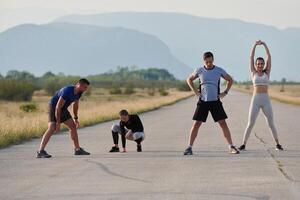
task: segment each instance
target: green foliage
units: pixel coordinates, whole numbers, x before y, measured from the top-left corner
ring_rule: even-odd
[[[46,72],[41,78],[43,79],[47,79],[53,77],[57,76],[56,75],[50,71]]]
[[[119,82],[131,80],[131,81],[136,80],[158,81],[163,81],[161,80],[168,81],[176,81],[175,77],[166,70],[164,69],[151,68],[147,69],[137,69],[137,67],[118,67],[116,71],[115,72],[111,71],[110,72],[98,75],[89,76],[88,79],[92,80],[93,81],[100,81],[98,80],[107,81],[117,81]]]
[[[14,70],[10,70],[12,71],[7,72],[5,79],[8,80],[13,80],[29,82],[33,84],[36,83],[37,79],[34,75],[30,73],[25,71],[21,71],[21,72]]]
[[[134,84],[130,83],[128,83],[125,87],[124,94],[131,95],[129,94],[134,94],[135,92],[134,88]]]
[[[164,89],[177,87],[181,90],[184,90],[184,86],[180,81],[175,79],[174,76],[164,69],[151,68],[147,69],[140,69],[136,66],[131,66],[129,67],[118,67],[117,70],[108,72],[103,74],[88,76],[87,79],[91,81],[91,85],[94,87],[109,88],[111,94],[121,94],[123,93],[129,95],[135,93],[135,88],[156,88],[163,87]],[[40,77],[35,77],[34,75],[24,71],[21,72],[13,70],[9,71],[5,77],[0,76],[0,80],[5,80],[14,81],[22,83],[27,83],[23,86],[29,88],[33,86],[35,90],[40,89],[44,89],[49,95],[53,95],[61,88],[67,85],[72,85],[76,83],[80,78],[79,76],[67,76],[62,73],[56,74],[51,72],[47,72]],[[22,91],[20,92],[13,92],[15,97],[14,97],[8,96],[5,91],[0,98],[5,99],[15,99],[24,100],[31,99],[31,96],[25,97],[20,93],[26,93]],[[151,89],[149,92],[149,95],[155,95],[155,89]],[[91,90],[88,90],[83,96],[88,96],[91,94]],[[123,92],[121,88],[125,88]],[[19,95],[23,97],[16,97]],[[15,89],[12,91],[16,91],[16,87]],[[4,97],[5,95],[10,97]],[[2,89],[3,92],[3,86]]]
[[[159,92],[161,96],[166,96],[170,94],[164,89],[166,88],[161,87],[160,89],[159,87]]]
[[[37,87],[30,83],[23,81],[11,80],[1,79],[0,82],[0,99],[4,100],[13,101],[30,101],[32,97],[33,93],[37,88]]]
[[[110,94],[114,95],[121,94],[122,94],[122,90],[120,89],[121,88],[115,85],[114,84],[110,90],[109,89]]]
[[[111,70],[108,72],[103,74],[88,76],[87,79],[91,81],[92,85],[96,87],[111,88],[111,84],[116,84],[122,86],[129,84],[133,84],[136,88],[163,87],[168,88],[172,87],[176,87],[176,85],[179,81],[174,78],[174,76],[164,69],[158,69],[154,68],[146,69],[138,69],[135,65],[130,67],[118,67],[116,71]]]
[[[188,85],[185,81],[182,81],[178,84],[177,89],[180,91],[190,91],[190,89]]]
[[[38,110],[38,108],[36,104],[32,103],[27,103],[29,104],[24,104],[20,105],[19,109],[20,107],[20,111],[21,110],[24,112],[28,112],[26,113],[30,112],[34,112]]]
[[[79,77],[71,76],[50,76],[50,77],[44,80],[43,83],[43,87],[48,94],[51,95],[55,94],[59,89],[67,85],[72,85],[76,83],[80,78]]]

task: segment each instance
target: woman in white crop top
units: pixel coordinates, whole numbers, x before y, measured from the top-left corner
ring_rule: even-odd
[[[256,41],[251,51],[250,60],[250,64],[251,76],[253,84],[253,94],[249,110],[248,123],[244,133],[243,144],[238,148],[241,150],[245,150],[247,141],[254,125],[257,117],[259,113],[260,109],[262,109],[274,139],[276,143],[276,150],[283,150],[282,146],[280,145],[276,128],[274,123],[273,114],[271,103],[268,94],[268,87],[271,68],[271,56],[268,48],[265,42],[258,40],[260,41]],[[262,45],[265,49],[267,55],[266,64],[264,58],[258,57],[254,63],[255,50],[258,45]]]

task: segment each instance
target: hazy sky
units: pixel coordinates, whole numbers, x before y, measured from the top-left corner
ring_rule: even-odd
[[[43,23],[51,21],[57,17],[69,14],[86,14],[119,11],[153,11],[180,12],[200,16],[219,18],[231,18],[271,25],[281,28],[292,27],[300,27],[300,11],[299,13],[300,4],[300,0],[212,0],[0,0],[0,31],[19,24],[26,23]]]

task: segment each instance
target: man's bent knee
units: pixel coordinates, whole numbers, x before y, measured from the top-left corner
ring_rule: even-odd
[[[117,124],[113,124],[111,128],[112,131],[115,132],[119,132],[120,128],[121,127]]]

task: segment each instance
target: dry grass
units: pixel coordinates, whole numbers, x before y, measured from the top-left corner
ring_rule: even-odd
[[[139,113],[159,108],[159,107],[177,102],[177,101],[191,96],[191,92],[180,92],[176,90],[169,90],[169,96],[160,96],[157,94],[154,96],[149,96],[146,90],[140,90],[136,93],[132,95],[111,95],[105,90],[93,90],[93,95],[89,97],[84,97],[80,104],[79,115],[82,128],[83,127],[118,118],[117,117],[118,111],[122,109],[126,109],[133,113]],[[31,113],[25,113],[18,108],[23,103],[8,102],[0,101],[0,147],[5,147],[11,144],[16,144],[32,138],[40,137],[47,128],[47,106],[50,97],[39,93],[34,96],[33,100],[38,106],[38,111]]]
[[[296,105],[300,105],[300,85],[287,85],[284,87],[284,91],[281,91],[281,85],[270,85],[269,88],[269,94],[272,99],[285,103]],[[253,88],[253,86],[239,85],[235,85],[234,84],[233,89],[243,92],[250,93],[252,94]]]

